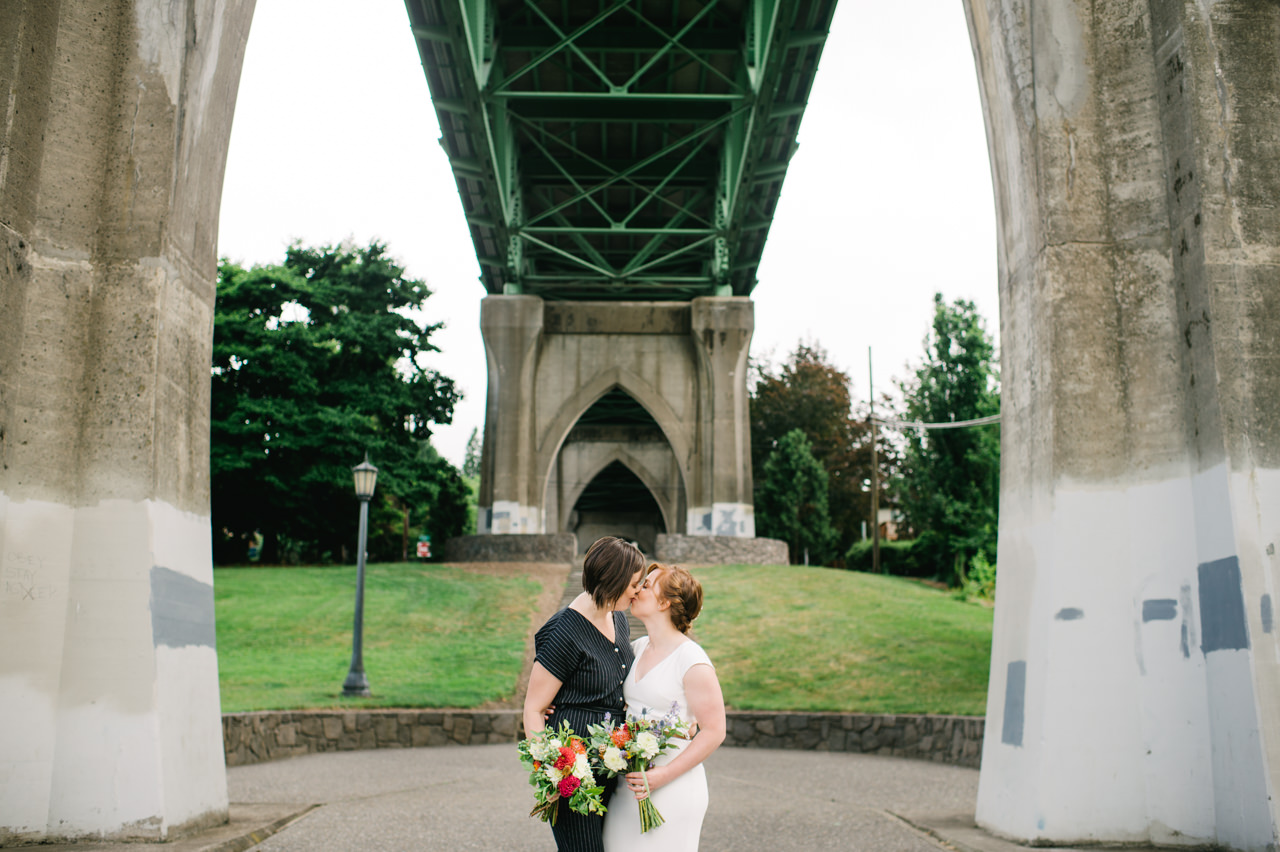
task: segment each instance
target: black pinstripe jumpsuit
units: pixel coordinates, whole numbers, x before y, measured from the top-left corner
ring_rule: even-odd
[[[624,708],[623,683],[633,663],[627,619],[623,613],[614,611],[615,642],[610,642],[583,614],[567,607],[554,614],[535,634],[535,659],[562,684],[553,702],[556,711],[547,721],[548,727],[557,727],[566,719],[576,734],[585,736],[589,725],[599,723],[607,712],[615,719],[622,718]],[[553,831],[559,852],[603,852],[602,832],[603,816],[577,814],[562,804]],[[597,778],[605,788],[603,799],[607,806],[617,779]]]

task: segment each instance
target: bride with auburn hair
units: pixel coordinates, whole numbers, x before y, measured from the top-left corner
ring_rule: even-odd
[[[704,650],[686,634],[702,607],[703,595],[701,583],[682,567],[652,564],[631,605],[631,611],[647,628],[648,636],[639,637],[631,644],[636,659],[623,684],[628,718],[660,718],[675,710],[696,734],[689,740],[677,740],[678,748],[658,756],[646,774],[649,792],[645,793],[645,778],[638,772],[626,774],[605,816],[604,845],[606,852],[696,852],[708,801],[708,792],[703,762],[723,741],[727,732],[722,692],[713,665]],[[642,834],[638,807],[628,804],[623,785],[639,801],[649,796],[666,822]]]

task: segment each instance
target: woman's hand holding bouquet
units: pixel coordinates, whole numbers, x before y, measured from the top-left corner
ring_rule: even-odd
[[[604,789],[597,784],[593,770],[599,771],[599,763],[592,758],[586,742],[575,734],[565,720],[559,729],[544,729],[517,744],[520,760],[530,772],[529,781],[534,788],[536,804],[530,814],[555,825],[560,799],[566,800],[570,809],[581,814],[602,814],[606,811],[601,798]]]
[[[675,739],[688,739],[689,727],[679,716],[678,707],[673,705],[672,712],[658,720],[644,716],[631,719],[620,725],[614,725],[607,716],[603,723],[587,728],[591,754],[598,755],[605,772],[612,777],[627,772],[640,772],[645,784],[645,796],[639,800],[641,829],[642,833],[662,825],[664,820],[649,797],[650,788],[647,773],[657,756],[675,748]]]

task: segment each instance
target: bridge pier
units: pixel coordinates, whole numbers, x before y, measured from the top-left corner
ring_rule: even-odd
[[[634,535],[651,554],[657,533],[754,537],[745,361],[753,327],[752,301],[744,297],[700,297],[688,302],[546,302],[532,295],[490,295],[483,300],[481,322],[490,369],[477,530],[483,534],[577,532],[580,547],[611,530]]]
[[[209,509],[209,384],[218,214],[226,147],[253,1],[60,3],[20,0],[0,7],[0,90],[7,94],[0,151],[0,633],[0,843],[98,837],[158,840],[227,820],[214,631]]]
[[[968,0],[967,9],[986,113],[998,210],[1003,364],[1003,442],[998,596],[978,820],[985,827],[1020,840],[1054,844],[1121,841],[1274,850],[1280,765],[1280,645],[1274,617],[1280,513],[1280,163],[1274,108],[1280,93],[1280,9],[1273,4],[1140,2],[1105,4]]]

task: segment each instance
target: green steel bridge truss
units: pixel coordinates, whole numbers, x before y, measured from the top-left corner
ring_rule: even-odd
[[[443,136],[482,271],[481,281],[489,293],[528,293],[551,299],[685,300],[701,295],[750,295],[836,0],[405,0]]]

